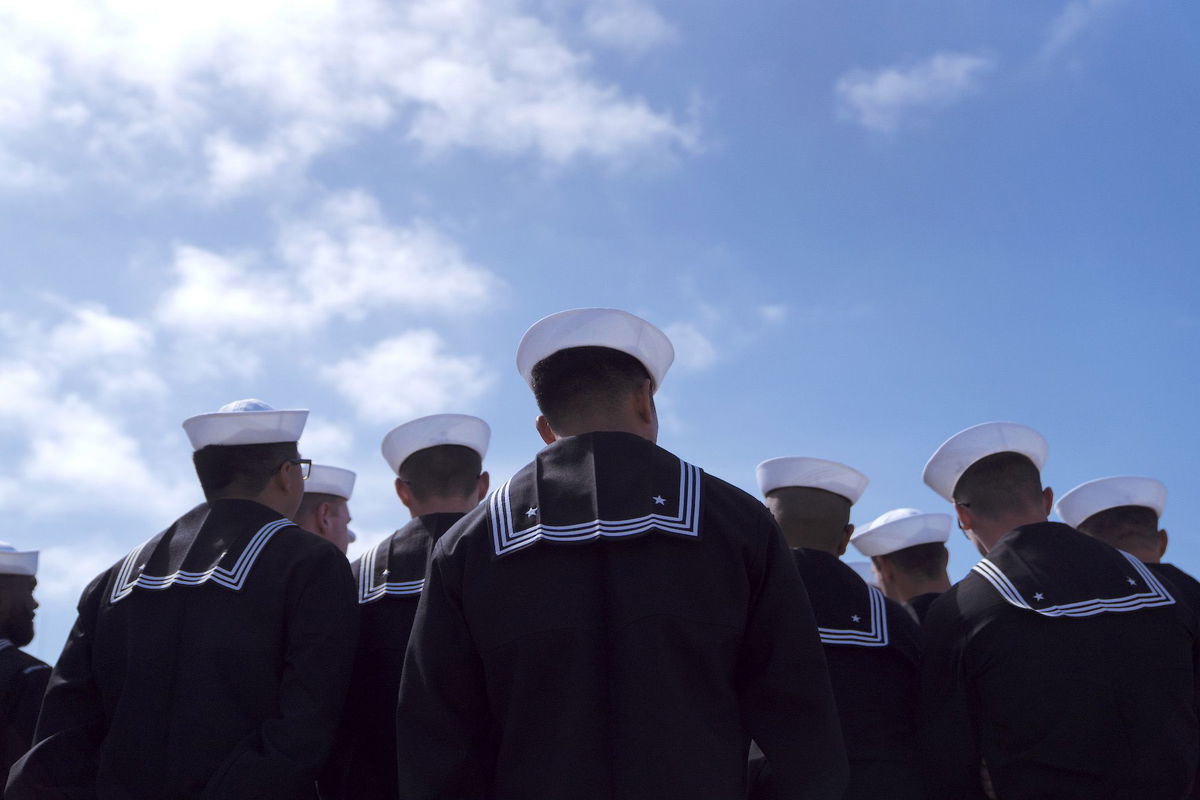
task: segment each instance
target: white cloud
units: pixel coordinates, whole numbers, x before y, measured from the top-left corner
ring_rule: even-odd
[[[335,318],[357,319],[377,309],[402,309],[455,314],[483,307],[503,292],[503,283],[494,275],[468,261],[456,244],[430,225],[419,220],[407,227],[389,226],[373,198],[357,191],[332,196],[314,215],[283,224],[274,248],[278,265],[264,266],[259,255],[224,256],[188,245],[177,247],[173,268],[177,280],[161,300],[155,315],[164,326],[203,340],[227,336],[246,337],[272,331],[295,329],[301,320],[307,329],[316,329]]]
[[[433,330],[421,329],[406,332],[396,337],[386,339],[359,354],[323,368],[320,376],[352,405],[360,417],[369,422],[398,424],[408,419],[426,414],[462,410],[470,407],[492,384],[493,378],[480,359],[472,356],[458,356],[448,353],[441,337]]]
[[[838,79],[835,88],[839,116],[870,129],[886,133],[895,131],[906,118],[919,112],[943,108],[961,100],[976,90],[982,77],[995,66],[994,58],[981,54],[940,52],[920,62],[907,66],[892,66],[873,71],[858,69],[850,71]]]
[[[677,36],[676,31],[653,6],[638,0],[591,0],[584,13],[584,27],[589,38],[603,45],[638,52],[673,41]]]
[[[1041,53],[1043,57],[1052,57],[1072,43],[1098,20],[1121,4],[1124,0],[1071,0],[1051,22],[1047,30]]]
[[[50,602],[65,605],[73,603],[78,599],[84,587],[99,574],[115,563],[128,549],[108,539],[94,538],[88,541],[64,545],[44,546],[40,548],[37,595],[42,603]],[[151,532],[142,539],[150,538]]]
[[[321,463],[345,467],[345,462],[352,454],[354,439],[353,431],[346,426],[325,419],[315,414],[310,413],[299,446],[302,453],[307,457]]]
[[[689,126],[596,76],[587,55],[570,49],[557,29],[538,17],[533,0],[416,0],[399,4],[380,0],[264,0],[252,3],[218,0],[183,7],[144,0],[48,0],[36,3],[10,3],[0,14],[0,163],[12,163],[14,174],[28,185],[51,162],[67,171],[122,176],[163,187],[198,186],[217,198],[263,186],[267,179],[302,171],[313,159],[371,133],[385,132],[403,137],[431,153],[464,147],[502,154],[530,154],[559,164],[585,159],[618,159],[651,149],[687,150],[696,143]],[[669,39],[671,26],[641,0],[606,0],[585,12],[592,36],[609,43],[643,49]]]
[[[759,315],[765,323],[773,325],[781,324],[786,321],[789,313],[788,306],[781,304],[768,304],[758,307]]]
[[[694,370],[698,371],[707,369],[716,363],[718,356],[717,350],[711,341],[696,325],[684,322],[670,324],[664,329],[675,349],[676,364],[686,370]]]

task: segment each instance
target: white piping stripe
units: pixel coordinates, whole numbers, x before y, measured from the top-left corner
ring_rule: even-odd
[[[597,520],[561,526],[537,524],[518,533],[513,530],[510,491],[511,480],[489,495],[488,506],[495,553],[501,555],[528,546],[541,539],[556,541],[586,541],[602,536],[613,537],[628,536],[655,530],[697,537],[700,514],[700,469],[679,459],[680,469],[679,502],[675,516],[651,514],[642,517],[620,520]]]
[[[383,555],[385,550],[390,550],[391,539],[390,537],[362,556],[360,564],[358,603],[365,604],[376,601],[386,596],[401,596],[412,597],[419,596],[423,590],[425,579],[392,582],[374,583],[374,570],[378,556]]]
[[[886,606],[883,593],[876,587],[868,585],[870,604],[870,626],[868,631],[848,629],[818,628],[821,643],[828,644],[851,645],[873,647],[880,647],[888,645],[889,637],[886,616]]]
[[[5,638],[6,639],[0,639],[0,651],[7,649],[14,646],[10,640]]]
[[[26,675],[39,670],[50,669],[49,665],[43,664],[38,664],[25,668],[21,673]]]
[[[241,589],[259,554],[276,532],[283,528],[295,524],[286,518],[280,518],[265,525],[254,534],[235,562],[232,569],[215,566],[203,572],[191,572],[180,570],[167,576],[153,576],[142,573],[135,579],[130,579],[142,551],[148,546],[147,542],[130,552],[122,564],[109,601],[114,603],[129,595],[135,587],[158,590],[166,589],[176,584],[188,586],[201,585],[211,580],[217,584],[236,591]]]
[[[985,558],[971,568],[988,581],[1008,604],[1050,617],[1084,617],[1109,612],[1125,612],[1174,604],[1175,600],[1147,567],[1138,559],[1126,553],[1121,552],[1151,591],[1110,599],[1098,598],[1042,608],[1034,608],[1024,599],[1011,581],[996,565]]]

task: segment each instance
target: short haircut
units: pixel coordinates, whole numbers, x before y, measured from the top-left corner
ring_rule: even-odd
[[[613,407],[622,395],[635,390],[651,377],[643,364],[633,356],[611,348],[594,346],[568,348],[556,352],[534,365],[531,376],[531,384],[537,405],[552,427],[585,410],[596,407]]]
[[[1042,484],[1039,470],[1027,456],[1013,452],[1000,452],[988,456],[971,465],[958,480],[953,493],[955,503],[969,507],[973,513],[985,519],[997,519],[1010,512],[1023,511],[1038,507],[1042,502]]]
[[[898,550],[878,557],[886,560],[896,569],[905,574],[926,579],[935,579],[945,576],[947,549],[942,542],[927,542]]]
[[[403,461],[398,472],[398,477],[408,485],[417,501],[425,501],[433,497],[465,497],[476,490],[482,470],[482,456],[472,448],[460,445],[438,445],[416,451]]]
[[[193,452],[193,463],[206,499],[213,500],[235,494],[255,496],[263,491],[270,479],[285,461],[298,455],[297,442],[278,442],[274,443],[240,445],[210,445]]]
[[[843,544],[850,515],[851,503],[849,499],[833,492],[811,487],[781,487],[768,493],[769,506],[790,544],[798,546],[829,550],[837,549]]]
[[[1159,516],[1152,508],[1136,505],[1125,505],[1104,510],[1091,515],[1077,526],[1080,531],[1119,549],[1127,550],[1158,543]]]
[[[315,511],[316,507],[324,503],[335,503],[339,501],[345,501],[345,498],[334,494],[319,492],[305,492],[303,496],[299,507],[293,518],[295,520],[301,519]]]

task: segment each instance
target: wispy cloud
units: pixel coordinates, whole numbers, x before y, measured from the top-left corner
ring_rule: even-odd
[[[336,318],[354,319],[387,307],[438,313],[456,313],[484,306],[504,290],[501,279],[466,259],[456,244],[431,225],[418,221],[404,227],[388,223],[372,196],[356,191],[333,196],[312,214],[282,223],[271,253],[218,254],[189,244],[177,247],[172,267],[176,280],[157,305],[156,316],[163,327],[202,339],[249,336],[294,328],[298,319],[313,330]]]
[[[651,5],[640,0],[591,0],[584,11],[584,28],[590,39],[604,45],[634,52],[640,52],[676,40],[677,33],[672,25]]]
[[[854,69],[838,79],[835,90],[839,116],[871,130],[887,133],[895,131],[910,118],[947,107],[967,97],[977,89],[981,80],[995,65],[995,59],[987,54],[940,52],[928,58],[909,65],[885,67],[877,70]]]
[[[1124,0],[1071,0],[1051,22],[1047,29],[1041,52],[1043,58],[1053,57],[1073,43],[1090,28],[1124,2]]]
[[[335,390],[368,422],[397,424],[420,415],[451,410],[469,410],[495,379],[479,357],[458,355],[448,352],[445,342],[434,330],[419,329],[386,339],[355,355],[324,367],[320,373],[323,380]]]
[[[718,358],[717,348],[695,323],[681,322],[668,325],[665,330],[675,349],[675,364],[682,369],[698,371],[708,369],[716,363]]]
[[[217,200],[256,189],[303,171],[312,160],[373,132],[388,132],[432,154],[462,147],[505,155],[527,154],[560,165],[584,159],[617,160],[652,149],[687,150],[695,144],[695,133],[668,110],[657,109],[596,75],[586,53],[573,50],[532,0],[419,0],[403,3],[369,0],[330,3],[317,0],[212,1],[184,7],[143,2],[60,1],[10,4],[0,14],[0,162],[7,165],[5,183],[29,186],[53,171],[61,180],[86,175],[147,182],[164,189],[198,186]],[[669,38],[671,27],[652,8],[637,0],[608,0],[583,12],[592,38],[631,48],[648,48]]]

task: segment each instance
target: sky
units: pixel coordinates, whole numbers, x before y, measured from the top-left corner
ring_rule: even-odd
[[[378,446],[391,427],[429,412],[476,413],[494,428],[486,464],[496,486],[537,453],[536,408],[513,363],[521,333],[538,318],[565,308],[612,305],[646,317],[671,335],[678,357],[658,396],[663,447],[756,495],[754,465],[773,456],[806,455],[846,462],[872,479],[851,517],[860,527],[893,507],[950,510],[919,478],[926,459],[952,433],[979,422],[1010,419],[1037,428],[1050,442],[1044,480],[1060,493],[1093,477],[1151,475],[1167,483],[1168,560],[1199,574],[1196,396],[1200,393],[1200,6],[1186,2],[926,0],[917,3],[675,0],[269,0],[178,5],[140,0],[0,0],[0,539],[41,551],[38,633],[30,652],[52,662],[63,646],[81,589],[97,574],[201,500],[181,420],[245,396],[311,412],[302,455],[357,471],[351,558],[407,521]],[[978,557],[956,531],[950,542],[952,579],[962,577]]]

